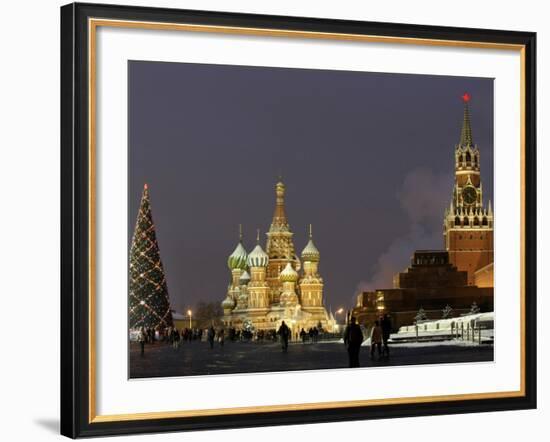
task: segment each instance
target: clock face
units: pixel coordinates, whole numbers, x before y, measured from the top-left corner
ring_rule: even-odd
[[[477,199],[477,193],[476,189],[472,186],[466,186],[462,191],[462,197],[465,204],[470,205],[475,203]]]

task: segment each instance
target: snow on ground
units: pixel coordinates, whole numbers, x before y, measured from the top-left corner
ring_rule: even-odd
[[[480,345],[476,342],[465,340],[444,340],[446,341],[417,342],[395,343],[390,342],[390,347],[405,348],[417,348],[428,347],[449,346],[476,347]]]
[[[390,341],[389,344],[391,347],[406,348],[437,347],[438,346],[454,346],[471,347],[475,347],[480,345],[476,339],[476,342],[472,342],[471,340],[465,340],[455,339],[453,340],[427,341],[415,342],[394,342]],[[323,341],[319,343],[328,344],[333,343],[344,344],[343,338],[339,340],[327,341]],[[370,338],[366,338],[361,345],[363,347],[371,347],[371,342]],[[487,345],[485,342],[481,345]]]

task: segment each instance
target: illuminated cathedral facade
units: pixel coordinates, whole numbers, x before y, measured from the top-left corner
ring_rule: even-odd
[[[248,254],[244,247],[241,234],[237,245],[227,262],[232,277],[225,298],[221,304],[224,312],[223,321],[226,326],[240,329],[269,330],[278,329],[284,319],[294,335],[302,329],[307,330],[313,327],[319,327],[328,332],[334,331],[336,322],[332,314],[327,311],[324,305],[323,290],[324,282],[318,271],[320,254],[313,242],[311,225],[309,229],[309,240],[302,252],[300,258],[296,255],[293,240],[293,235],[288,222],[285,209],[285,186],[280,180],[275,187],[276,199],[275,210],[264,250],[261,245],[258,230],[255,248]]]

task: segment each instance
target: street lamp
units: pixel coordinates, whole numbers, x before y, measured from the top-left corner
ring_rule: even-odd
[[[189,328],[192,329],[192,311],[189,309],[187,312],[187,313],[189,317]]]
[[[335,311],[336,315],[340,315],[344,313],[344,308],[339,308],[336,312]],[[336,320],[336,328],[338,332],[340,330],[340,326]]]

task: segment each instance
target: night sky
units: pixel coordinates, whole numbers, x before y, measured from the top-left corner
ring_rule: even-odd
[[[481,168],[485,205],[493,193],[493,79],[337,71],[130,61],[129,66],[129,190],[128,227],[130,244],[144,182],[149,184],[152,210],[172,307],[179,312],[202,301],[223,301],[230,275],[225,261],[238,242],[238,223],[243,223],[245,248],[250,251],[255,244],[256,228],[261,228],[263,247],[275,204],[274,186],[280,173],[286,185],[287,212],[298,255],[307,242],[307,224],[313,223],[314,241],[321,253],[320,272],[325,282],[324,294],[328,308],[352,307],[358,290],[391,287],[391,275],[406,268],[414,249],[443,248],[442,221],[444,208],[449,205],[453,182],[454,146],[459,140],[463,114],[462,93],[470,92],[473,137],[481,152]]]

